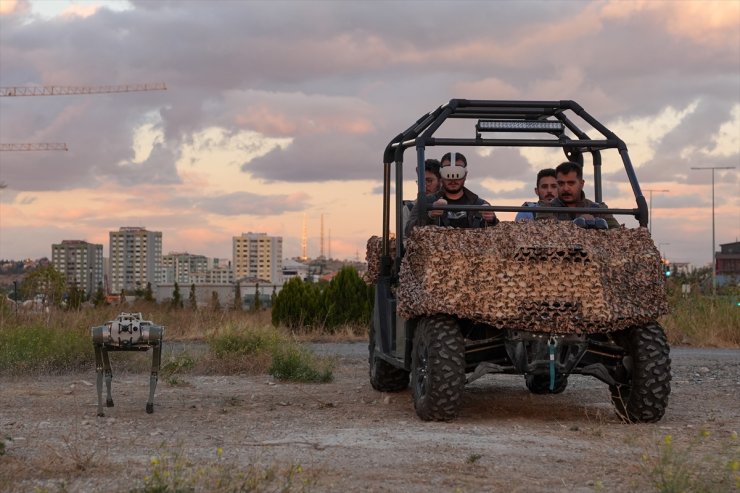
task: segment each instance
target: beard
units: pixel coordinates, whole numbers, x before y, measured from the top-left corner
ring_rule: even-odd
[[[459,181],[455,181],[443,182],[443,187],[445,191],[453,193],[456,193],[462,190],[464,183],[463,181]]]

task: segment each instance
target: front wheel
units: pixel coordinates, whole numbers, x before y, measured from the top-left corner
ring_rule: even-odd
[[[664,415],[670,393],[671,365],[667,340],[662,327],[655,323],[628,329],[622,344],[626,353],[623,362],[624,372],[626,376],[625,382],[610,387],[612,402],[619,417],[626,422],[658,422]]]
[[[411,377],[413,398],[416,413],[423,420],[449,421],[457,416],[462,399],[465,382],[465,357],[464,340],[457,323],[453,318],[445,316],[434,316],[421,319],[415,331],[412,353],[412,373]]]

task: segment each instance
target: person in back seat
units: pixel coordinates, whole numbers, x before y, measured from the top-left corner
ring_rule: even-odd
[[[464,186],[467,175],[467,161],[463,153],[446,153],[442,158],[440,170],[442,185],[441,191],[426,197],[427,205],[491,205]],[[455,211],[427,210],[426,215],[419,217],[419,207],[414,207],[411,212],[408,224],[404,230],[407,237],[419,221],[423,225],[435,225],[462,228],[472,228],[496,225],[499,221],[493,211]]]
[[[538,171],[535,192],[539,199],[539,202],[525,202],[523,205],[530,207],[536,207],[539,205],[549,205],[551,201],[558,196],[558,188],[556,178],[556,173],[555,169],[549,168]],[[516,214],[515,221],[529,221],[534,220],[535,213],[522,211]]]
[[[440,190],[441,185],[440,166],[440,162],[435,159],[427,159],[425,162],[425,189],[426,195],[434,194]],[[402,212],[403,229],[405,230],[409,220],[411,212],[416,202],[417,201],[405,201]]]
[[[607,208],[607,205],[603,203],[597,203],[587,199],[583,193],[583,187],[584,183],[582,168],[578,163],[572,162],[563,162],[556,169],[556,178],[558,186],[558,197],[552,200],[549,205],[553,207],[562,207],[564,208],[573,207]],[[613,215],[597,213],[592,214],[580,213],[578,214],[565,211],[561,213],[536,213],[536,219],[555,218],[562,220],[573,220],[577,217],[592,221],[596,218],[601,218],[605,220],[609,228],[618,228],[620,225]]]

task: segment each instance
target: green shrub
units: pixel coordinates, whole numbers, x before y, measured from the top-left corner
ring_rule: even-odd
[[[280,380],[299,382],[325,383],[333,380],[333,360],[325,358],[320,358],[305,348],[291,344],[277,349],[273,354],[272,364],[268,371],[271,375]]]
[[[333,333],[338,327],[355,324],[367,326],[372,308],[372,287],[367,286],[353,267],[345,267],[328,283],[308,283],[296,278],[290,279],[276,296],[272,308],[272,321],[275,326],[282,324],[293,330],[311,328],[318,328]]]
[[[270,350],[282,341],[282,337],[277,331],[267,328],[255,328],[245,327],[237,328],[231,327],[216,335],[211,336],[207,340],[210,350],[218,357],[224,357],[228,355],[248,355]]]
[[[40,322],[36,322],[31,325],[4,326],[0,331],[0,371],[17,374],[42,371],[47,372],[60,372],[88,368],[94,364],[94,355],[92,341],[87,327],[66,328],[62,327],[49,327]]]

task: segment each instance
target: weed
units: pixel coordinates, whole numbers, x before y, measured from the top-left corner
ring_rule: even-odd
[[[179,375],[191,371],[195,366],[196,362],[194,358],[187,353],[183,353],[175,356],[171,356],[161,367],[160,374],[166,380],[168,384],[174,386],[187,384],[187,383],[179,379]]]
[[[474,464],[479,461],[482,457],[482,454],[473,453],[467,456],[465,463],[470,464]]]
[[[95,459],[98,451],[83,444],[79,440],[75,441],[71,440],[69,436],[62,437],[63,443],[63,453],[55,452],[61,459],[71,462],[72,467],[76,471],[86,471],[95,464]]]
[[[657,491],[663,493],[729,491],[733,488],[740,488],[740,449],[737,442],[737,435],[734,431],[728,439],[711,439],[712,435],[709,431],[704,430],[684,444],[677,443],[672,435],[665,435],[655,457],[645,452],[642,456],[642,467]]]
[[[133,489],[130,493],[154,493],[173,492],[182,493],[200,491],[207,491],[216,493],[227,492],[249,492],[279,491],[283,492],[304,491],[310,486],[313,480],[305,474],[300,465],[290,465],[284,468],[249,465],[245,468],[225,462],[222,448],[217,448],[215,461],[196,467],[194,463],[179,453],[164,453],[150,458],[150,468],[143,480],[143,486]]]
[[[269,373],[279,380],[283,380],[299,382],[317,382],[322,383],[331,381],[333,378],[333,371],[334,361],[330,359],[318,357],[307,349],[291,344],[275,350]]]

